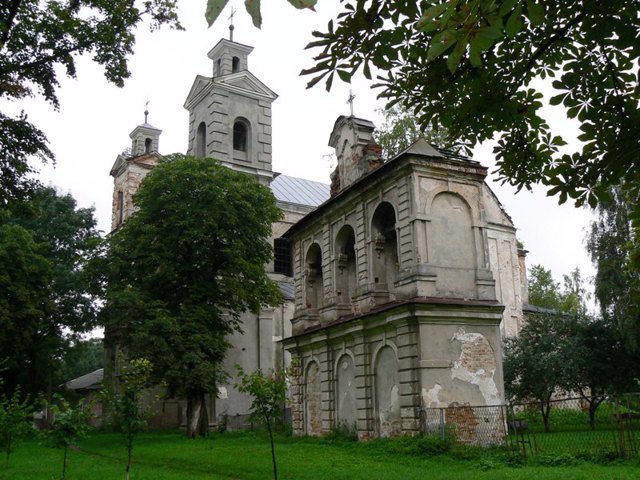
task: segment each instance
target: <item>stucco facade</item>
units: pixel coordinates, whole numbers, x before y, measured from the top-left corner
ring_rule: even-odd
[[[339,424],[355,425],[360,438],[418,433],[421,408],[457,405],[497,405],[504,401],[501,349],[501,331],[517,331],[522,318],[521,276],[514,226],[484,181],[488,170],[478,162],[436,149],[421,140],[395,158],[382,163],[371,141],[372,124],[360,118],[340,117],[329,142],[335,147],[338,163],[333,179],[333,197],[293,226],[287,233],[293,244],[295,303],[292,336],[284,341],[286,348],[292,352],[297,368],[293,392],[294,431],[299,434],[321,435]]]

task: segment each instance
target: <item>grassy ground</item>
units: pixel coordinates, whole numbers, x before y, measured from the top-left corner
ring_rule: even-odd
[[[281,480],[345,480],[480,479],[589,479],[634,480],[640,477],[640,464],[639,460],[616,461],[606,464],[595,464],[566,455],[542,456],[524,466],[515,464],[510,454],[497,451],[476,451],[458,447],[439,455],[445,447],[437,442],[402,439],[361,443],[336,440],[279,437],[276,449]],[[269,444],[266,436],[251,433],[215,435],[207,439],[189,441],[177,433],[139,435],[134,446],[134,461],[131,480],[180,480],[223,479],[262,480],[273,478]],[[67,479],[72,480],[94,480],[123,478],[125,454],[123,444],[117,434],[95,434],[79,444],[79,450],[70,452]],[[0,462],[0,479],[50,480],[59,478],[63,452],[43,446],[35,440],[17,445],[8,469]]]

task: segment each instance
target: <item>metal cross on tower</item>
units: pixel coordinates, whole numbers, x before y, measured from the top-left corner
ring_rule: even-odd
[[[233,23],[233,19],[235,15],[236,11],[232,5],[231,9],[231,13],[228,19],[230,22],[229,28],[230,34],[229,40],[233,42],[233,32],[235,27],[234,27]]]
[[[148,96],[147,99],[145,103],[145,109],[144,113],[145,119],[145,124],[148,123],[148,114],[149,114],[148,110],[148,106],[150,102]]]
[[[354,110],[353,106],[354,100],[356,97],[356,95],[352,93],[352,91],[350,88],[349,92],[349,96],[347,102],[350,106],[350,114],[352,118],[354,115]]]

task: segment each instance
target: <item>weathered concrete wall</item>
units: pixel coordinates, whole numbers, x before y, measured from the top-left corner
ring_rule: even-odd
[[[360,189],[347,190],[323,207],[316,221],[294,233],[294,266],[296,309],[294,316],[294,334],[310,327],[326,325],[344,316],[364,313],[392,301],[401,301],[416,297],[444,297],[502,301],[506,306],[502,325],[503,335],[519,331],[522,320],[522,278],[514,226],[484,181],[485,170],[475,162],[433,162],[430,158],[395,159],[397,167],[361,180],[367,184]],[[348,228],[354,232],[353,256],[356,270],[342,268],[339,236]],[[319,248],[321,261],[319,268],[310,268],[310,253],[315,258]],[[385,225],[385,235],[381,234],[380,217],[391,219],[391,226]],[[312,277],[321,269],[322,277]]]
[[[409,302],[294,336],[283,341],[294,357],[294,364],[306,366],[306,378],[299,371],[293,381],[292,390],[293,427],[296,434],[308,433],[311,428],[314,434],[326,434],[334,427],[351,423],[352,416],[346,413],[354,403],[358,436],[362,439],[403,434],[414,435],[420,432],[420,409],[430,407],[457,405],[493,405],[503,402],[503,393],[499,326],[502,310],[501,305],[462,301],[450,303]],[[310,364],[316,365],[320,378],[320,393],[316,388],[319,384],[313,383],[312,409],[309,408],[309,378],[317,378],[307,372]],[[353,376],[354,388],[347,386]]]

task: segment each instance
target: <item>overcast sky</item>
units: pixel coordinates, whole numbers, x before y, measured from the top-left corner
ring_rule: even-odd
[[[65,193],[71,193],[82,207],[94,206],[100,229],[107,232],[110,227],[113,180],[108,173],[118,154],[130,144],[129,133],[144,120],[145,100],[149,98],[149,123],[161,129],[160,153],[186,152],[188,115],[183,105],[196,75],[212,75],[212,65],[206,54],[221,37],[228,38],[229,6],[210,30],[204,21],[205,0],[180,0],[180,19],[187,31],[178,32],[166,29],[150,33],[146,27],[140,29],[134,55],[129,64],[132,75],[122,90],[108,83],[99,67],[88,58],[79,58],[77,80],[63,79],[58,93],[62,107],[58,113],[39,98],[2,107],[7,111],[25,110],[31,120],[45,132],[57,157],[57,166],[41,168],[40,178]],[[280,96],[273,104],[273,170],[287,174],[328,183],[331,166],[325,156],[332,151],[326,144],[337,116],[350,113],[347,101],[350,87],[356,96],[354,107],[356,116],[369,119],[380,125],[380,116],[374,110],[385,105],[376,99],[377,93],[362,76],[349,85],[336,80],[330,94],[320,84],[308,91],[305,87],[310,78],[297,76],[301,69],[312,66],[313,51],[304,50],[313,30],[324,30],[328,20],[339,12],[338,0],[320,0],[316,12],[295,10],[286,0],[263,2],[263,30],[254,28],[241,0],[231,0],[236,9],[234,41],[256,47],[249,57],[249,70]],[[591,212],[568,205],[558,206],[556,198],[547,198],[543,187],[515,195],[515,190],[489,181],[518,229],[518,236],[529,252],[527,265],[540,264],[552,270],[557,280],[578,265],[586,276],[593,276],[593,269],[584,248],[585,229],[591,218]],[[564,116],[561,110],[549,108],[550,124],[556,132],[575,137],[576,128]],[[495,164],[490,144],[477,147],[473,158],[493,170]]]

